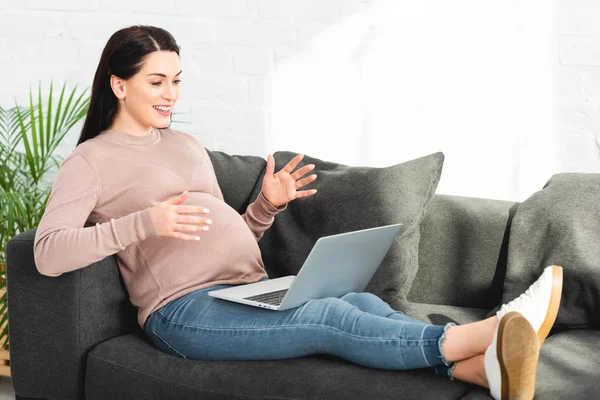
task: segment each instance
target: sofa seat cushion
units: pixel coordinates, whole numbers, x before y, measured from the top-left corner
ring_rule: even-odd
[[[88,356],[85,381],[86,396],[88,400],[125,399],[271,399],[304,399],[308,400],[363,399],[459,399],[472,389],[471,385],[436,376],[431,369],[407,371],[396,371],[363,367],[332,355],[322,354],[291,359],[259,361],[203,361],[178,358],[154,348],[146,339],[129,333],[104,342],[91,350]]]
[[[549,336],[542,347],[539,360],[536,377],[536,387],[535,400],[554,400],[558,399],[579,400],[597,399],[600,391],[600,382],[597,377],[600,363],[600,356],[597,350],[600,342],[600,331],[590,330],[566,330]],[[479,387],[473,387],[473,390],[462,400],[487,400],[491,398],[488,391]]]
[[[569,399],[569,400],[598,398],[600,391],[600,384],[598,368],[600,364],[600,331],[572,329],[558,332],[547,338],[541,350],[537,373],[536,398],[545,399]]]
[[[542,347],[538,364],[536,384],[536,400],[567,399],[571,400],[596,398],[600,390],[600,380],[597,379],[600,362],[600,354],[598,350],[600,343],[600,331],[587,329],[574,329],[558,330],[554,329]],[[489,311],[484,309],[468,308],[443,305],[411,303],[409,308],[402,309],[407,315],[425,322],[440,325],[449,322],[454,322],[458,324],[465,324],[478,321],[486,318]],[[469,394],[464,399],[472,400],[481,399],[490,399],[488,390],[474,386]]]

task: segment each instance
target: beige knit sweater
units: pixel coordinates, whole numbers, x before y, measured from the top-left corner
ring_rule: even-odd
[[[41,274],[53,277],[82,268],[115,254],[121,274],[127,287],[131,303],[138,308],[138,323],[143,330],[147,316],[169,302],[195,290],[220,284],[254,283],[267,276],[257,242],[272,224],[277,213],[286,209],[287,205],[277,208],[268,202],[261,192],[242,216],[225,202],[209,156],[201,142],[194,136],[171,129],[153,129],[152,134],[141,137],[114,130],[107,130],[77,146],[60,166],[46,209],[37,230],[34,243],[34,256],[37,269]],[[149,213],[151,207],[185,191],[189,191],[188,198],[181,204],[202,206],[210,210],[209,214],[183,214],[207,216],[213,220],[209,231],[187,232],[201,237],[200,241],[190,241],[157,235]]]

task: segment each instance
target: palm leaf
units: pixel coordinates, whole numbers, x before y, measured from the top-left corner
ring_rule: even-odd
[[[66,82],[65,82],[61,91],[61,93],[56,111],[55,115],[56,113],[54,124],[53,137],[55,137],[58,131],[58,124],[59,118],[61,114],[62,108],[61,108],[63,100],[66,87]]]

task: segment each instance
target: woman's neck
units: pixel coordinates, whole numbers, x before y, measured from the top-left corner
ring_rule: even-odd
[[[128,133],[135,136],[146,136],[152,134],[152,126],[144,126],[138,123],[136,120],[129,116],[118,114],[114,119],[112,123],[108,128],[109,129]]]

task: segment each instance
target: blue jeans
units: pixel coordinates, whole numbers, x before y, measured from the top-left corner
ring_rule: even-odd
[[[422,322],[393,309],[379,297],[369,292],[348,293],[338,298],[332,297],[309,301],[299,307],[282,311],[269,310],[215,298],[208,295],[209,291],[238,285],[217,285],[212,287],[199,289],[174,300],[153,312],[146,321],[145,330],[152,343],[161,351],[181,358],[200,360],[268,360],[293,358],[322,353],[331,354],[366,367],[395,370],[404,370],[431,367],[439,375],[452,379],[452,370],[455,364],[446,361],[442,353],[442,345],[447,328],[456,324],[433,325]]]

